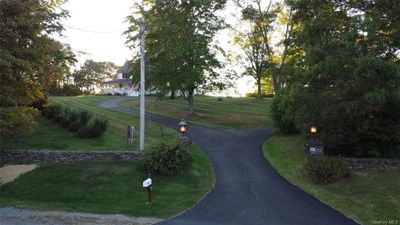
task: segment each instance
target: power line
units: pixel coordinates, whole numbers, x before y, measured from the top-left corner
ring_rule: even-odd
[[[90,33],[103,34],[120,33],[125,32],[122,30],[106,31],[98,31],[92,30],[81,28],[71,26],[66,24],[62,24],[62,25],[71,29],[78,30],[78,31]]]

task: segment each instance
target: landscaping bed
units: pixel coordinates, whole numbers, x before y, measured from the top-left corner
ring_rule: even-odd
[[[364,170],[353,172],[350,177],[340,182],[334,184],[321,186],[313,184],[310,180],[303,175],[302,170],[304,159],[304,153],[303,144],[305,139],[300,135],[287,136],[283,135],[276,135],[265,142],[263,148],[264,155],[282,176],[292,183],[348,216],[363,224],[377,224],[377,222],[389,224],[389,221],[396,221],[400,224],[400,217],[398,212],[400,212],[400,172],[395,170]]]

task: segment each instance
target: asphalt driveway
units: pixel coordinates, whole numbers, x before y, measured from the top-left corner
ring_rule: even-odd
[[[190,124],[188,136],[205,151],[212,163],[215,171],[216,183],[213,189],[199,204],[187,211],[177,216],[164,221],[158,224],[164,225],[175,224],[188,225],[192,224],[205,225],[219,224],[240,225],[267,224],[276,225],[337,225],[358,224],[337,211],[283,179],[265,159],[262,153],[262,145],[265,140],[274,134],[274,128],[270,126],[261,128],[243,129],[214,129],[203,127],[198,125]],[[118,98],[101,103],[99,106],[117,111],[138,115],[138,110],[129,109],[118,104],[131,98]],[[150,113],[146,113],[146,119],[154,121],[176,129],[179,121]]]

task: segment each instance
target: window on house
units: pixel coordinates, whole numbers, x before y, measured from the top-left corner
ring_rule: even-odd
[[[123,86],[123,84],[119,84],[119,88],[122,88]]]

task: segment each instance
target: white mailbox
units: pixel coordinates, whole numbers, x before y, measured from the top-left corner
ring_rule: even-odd
[[[144,181],[143,182],[143,187],[146,188],[150,187],[152,183],[152,182],[151,178],[149,178]]]

